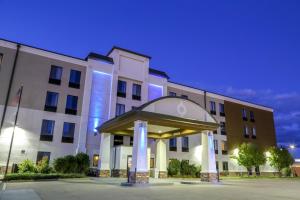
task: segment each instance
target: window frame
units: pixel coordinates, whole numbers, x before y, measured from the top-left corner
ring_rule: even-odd
[[[177,139],[175,136],[174,138],[170,138],[169,141],[169,151],[177,151]],[[174,142],[174,145],[170,145],[173,144],[171,141],[175,141]]]
[[[119,97],[126,98],[127,83],[126,81],[122,80],[118,80],[117,89],[117,96]],[[122,91],[119,89],[122,89],[121,83],[125,84],[124,85],[124,90],[126,91]]]
[[[137,100],[140,101],[141,99],[142,86],[141,84],[133,83],[132,88],[132,98],[133,100]]]
[[[50,162],[51,154],[51,152],[42,151],[38,151],[37,154],[36,163],[37,165],[39,161],[40,162],[45,156],[48,158],[48,162]],[[40,154],[44,155],[42,156],[38,154]],[[40,156],[41,159],[39,159]]]
[[[125,104],[123,104],[117,103],[116,106],[116,111],[115,116],[117,117],[125,113],[126,112],[125,108],[126,110]],[[122,111],[124,107],[124,112],[119,114],[119,111],[118,113],[119,109],[117,108],[122,108]]]
[[[177,94],[175,92],[169,91],[169,96],[173,96],[174,97],[175,96],[176,98]]]
[[[55,112],[57,111],[58,100],[59,98],[59,93],[50,91],[47,91],[46,96],[44,108],[44,111]],[[55,94],[57,96],[55,104],[55,106],[53,105],[49,105],[47,104],[48,100],[48,95],[49,95],[51,94]]]
[[[113,146],[119,146],[124,144],[124,136],[120,135],[114,135],[113,142]],[[117,139],[115,138],[120,137]]]
[[[74,138],[75,134],[76,124],[71,122],[64,122],[63,126],[63,130],[61,142],[64,143],[74,143]],[[65,127],[68,123],[69,126],[72,125],[72,129],[70,130],[74,129],[73,130],[72,132],[73,132],[71,137],[67,135],[66,137],[65,132]],[[70,133],[69,131],[68,134]]]
[[[53,120],[43,119],[42,122],[40,136],[40,141],[47,141],[51,142],[53,141],[53,137],[55,125],[55,121]],[[45,122],[50,122],[52,123],[51,128],[52,126],[51,130],[51,134],[45,134],[44,129],[44,123],[47,123]],[[48,130],[48,125],[47,128]]]
[[[63,72],[63,68],[60,66],[55,65],[51,65],[50,72],[49,76],[48,83],[56,85],[61,85],[61,81]],[[55,77],[52,77],[53,73],[52,75],[53,72],[51,71],[55,69],[60,69],[60,73],[59,77],[60,75],[59,79]]]
[[[67,95],[66,104],[65,110],[65,114],[76,115],[77,115],[78,107],[78,98],[79,100],[78,96],[71,95]],[[72,99],[75,99],[75,102],[72,102],[71,103],[72,106],[68,108],[69,98]],[[75,110],[74,108],[70,108],[72,107],[73,107],[73,103],[75,104]],[[69,100],[71,101],[73,100]]]
[[[182,152],[189,152],[189,137],[187,136],[183,136],[185,137],[181,137],[181,144],[182,150],[181,148]],[[187,146],[184,146],[184,142],[187,142]],[[188,141],[183,141],[186,139]]]
[[[69,87],[71,88],[80,89],[81,75],[81,71],[73,69],[70,70],[69,83]],[[75,82],[71,81],[72,73],[73,71],[76,75],[77,72],[79,75],[79,82]]]
[[[216,115],[216,102],[214,101],[210,101],[210,112],[212,115]]]
[[[225,117],[225,107],[224,103],[219,103],[219,112],[220,116],[221,116]]]

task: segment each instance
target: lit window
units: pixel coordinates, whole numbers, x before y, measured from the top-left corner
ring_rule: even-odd
[[[37,156],[36,164],[37,162],[37,164],[44,159],[48,159],[46,160],[50,161],[50,157],[51,153],[50,152],[46,152],[38,151]]]
[[[249,138],[249,131],[247,126],[245,124],[244,129],[244,137]]]
[[[254,138],[255,140],[256,136],[256,128],[254,127],[252,127],[252,138]]]
[[[125,99],[126,95],[126,82],[121,80],[118,80],[118,85],[117,96],[122,97],[124,97]]]
[[[72,123],[64,122],[63,130],[62,141],[64,143],[73,143],[74,139],[75,125],[75,123]]]
[[[227,141],[222,140],[221,144],[222,152],[223,155],[227,155],[228,153]]]
[[[49,79],[49,83],[59,85],[61,84],[62,71],[62,67],[52,65],[51,67]]]
[[[219,108],[220,116],[225,116],[225,108],[223,103],[219,103]]]
[[[187,137],[182,137],[182,152],[189,152],[189,138]]]
[[[56,112],[57,108],[58,98],[58,93],[54,92],[52,92],[48,91],[47,93],[45,105],[44,110],[47,111]]]
[[[245,108],[243,108],[242,111],[242,117],[244,121],[245,121],[249,120],[247,118],[247,112]]]
[[[177,151],[177,138],[171,138],[169,141],[169,151]]]
[[[137,84],[133,84],[132,91],[132,99],[135,100],[141,100],[141,85]]]
[[[77,109],[78,97],[76,96],[68,95],[67,98],[65,113],[68,114],[76,115],[77,113]]]
[[[93,167],[98,167],[99,157],[99,155],[98,154],[94,154],[93,157]]]
[[[210,101],[210,113],[214,115],[216,114],[216,105],[214,101]]]
[[[125,113],[125,106],[126,105],[122,104],[117,103],[116,106],[116,116],[123,115],[121,114]]]
[[[150,166],[151,170],[153,168],[155,168],[155,159],[154,158],[150,158]]]
[[[52,141],[53,139],[53,135],[55,123],[55,121],[51,120],[43,120],[42,122],[42,126],[41,130],[40,139],[42,141]]]
[[[174,92],[169,92],[169,96],[176,96],[176,93]]]
[[[69,87],[75,88],[79,89],[80,87],[81,72],[76,70],[71,70],[70,72]]]

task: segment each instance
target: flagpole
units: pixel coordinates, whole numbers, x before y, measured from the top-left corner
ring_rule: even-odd
[[[23,86],[21,86],[20,91],[20,96],[18,102],[17,110],[14,122],[13,131],[11,139],[10,146],[9,150],[8,157],[7,161],[6,166],[4,177],[5,178],[7,174],[8,170],[9,163],[10,159],[11,153],[14,137],[16,124],[17,124],[18,117],[20,105],[22,96]]]

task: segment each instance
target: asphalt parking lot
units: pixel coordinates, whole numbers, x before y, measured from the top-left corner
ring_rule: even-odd
[[[4,189],[0,195],[0,200],[9,200],[14,199],[23,200],[27,199],[34,200],[48,200],[52,199],[59,200],[61,199],[104,200],[108,199],[113,200],[119,199],[126,200],[133,200],[170,199],[175,200],[204,199],[215,200],[219,199],[226,200],[241,200],[245,199],[274,200],[278,199],[283,200],[291,199],[300,200],[300,179],[234,179],[224,180],[220,183],[216,184],[205,183],[189,184],[181,184],[179,179],[169,179],[162,181],[152,181],[153,185],[146,187],[128,187],[120,186],[120,183],[126,181],[122,179],[93,179],[87,178],[85,179],[67,179],[54,181],[18,182],[11,182],[6,184]]]

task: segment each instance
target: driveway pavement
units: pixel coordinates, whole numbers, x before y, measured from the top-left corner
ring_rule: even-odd
[[[271,200],[300,200],[300,179],[236,179],[224,180],[218,184],[200,183],[197,181],[193,180],[195,184],[180,184],[181,180],[175,179],[159,180],[159,183],[173,183],[164,185],[156,185],[157,181],[152,179],[153,186],[144,187],[123,187],[119,184],[127,179],[112,179],[89,178],[85,179],[67,179],[55,181],[27,182],[6,183],[6,189],[2,195],[1,200],[13,200],[11,199],[25,200],[29,199],[34,200],[40,199],[47,200],[53,199],[58,200],[62,199],[103,200],[109,199],[112,200],[122,199],[120,200],[155,200],[159,199],[174,200],[204,199],[215,200],[242,200],[246,199]]]

